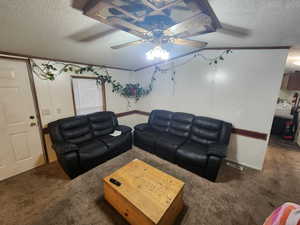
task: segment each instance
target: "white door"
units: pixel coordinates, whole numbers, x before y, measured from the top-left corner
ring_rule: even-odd
[[[103,109],[103,101],[101,85],[97,85],[96,80],[97,79],[83,78],[77,78],[73,77],[72,80],[73,91],[75,104],[76,115],[81,115],[102,111]]]
[[[44,163],[44,159],[40,135],[36,117],[35,109],[28,75],[27,66],[24,61],[19,61],[0,59],[0,144],[0,180],[4,179],[31,169]]]

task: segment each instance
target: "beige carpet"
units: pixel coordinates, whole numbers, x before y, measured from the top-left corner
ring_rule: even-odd
[[[176,224],[195,225],[239,225],[260,225],[273,209],[283,203],[289,201],[300,203],[300,151],[296,149],[283,149],[272,144],[268,151],[264,170],[260,172],[249,170],[240,172],[224,165],[218,178],[218,183],[212,183],[174,165],[145,152],[137,149],[132,150],[116,158],[105,163],[72,181],[68,180],[57,163],[44,166],[0,182],[0,225],[7,225],[100,225],[106,225],[110,224],[121,225],[127,224],[103,199],[103,194],[101,178],[135,158],[138,158],[186,182],[184,197],[186,208]]]

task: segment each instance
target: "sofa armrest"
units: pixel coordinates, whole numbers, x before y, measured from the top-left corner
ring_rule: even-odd
[[[72,179],[76,177],[82,173],[82,168],[81,170],[80,163],[79,154],[77,146],[72,144],[68,144],[62,143],[64,144],[58,144],[55,149],[57,157],[58,160],[63,169],[70,178]]]
[[[149,129],[149,127],[148,123],[141,123],[143,124],[139,124],[134,127],[135,130],[139,131],[143,131],[147,129],[148,127]]]
[[[130,133],[132,130],[130,127],[122,125],[118,125],[116,128],[116,130],[123,132],[121,133],[123,134]]]
[[[63,154],[71,152],[77,152],[79,149],[77,145],[69,143],[56,143],[58,144],[54,144],[53,147],[58,154]]]
[[[227,156],[227,149],[228,149],[226,145],[216,144],[212,144],[214,145],[210,145],[208,151],[208,155],[211,155],[219,157],[224,158]]]

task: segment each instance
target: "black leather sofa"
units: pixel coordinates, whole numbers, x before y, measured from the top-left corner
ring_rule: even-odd
[[[51,139],[59,162],[64,170],[70,178],[74,178],[79,175],[116,156],[132,148],[132,137],[131,128],[124,126],[120,126],[114,113],[106,111],[108,112],[99,112],[82,116],[79,116],[62,119],[48,124]],[[116,130],[122,131],[121,135],[115,137],[111,135],[109,135]]]
[[[150,115],[148,123],[136,125],[134,132],[134,144],[138,147],[176,164],[212,181],[215,181],[223,158],[226,158],[227,148],[229,142],[232,128],[231,124],[220,120],[183,113],[176,112],[176,113],[164,110],[153,110]]]

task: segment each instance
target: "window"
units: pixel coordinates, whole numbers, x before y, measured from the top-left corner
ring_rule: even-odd
[[[81,115],[96,112],[105,110],[105,97],[104,86],[102,85],[97,85],[96,83],[96,79],[92,78],[84,78],[72,77],[72,86],[73,90],[74,102],[75,114],[77,115]]]

